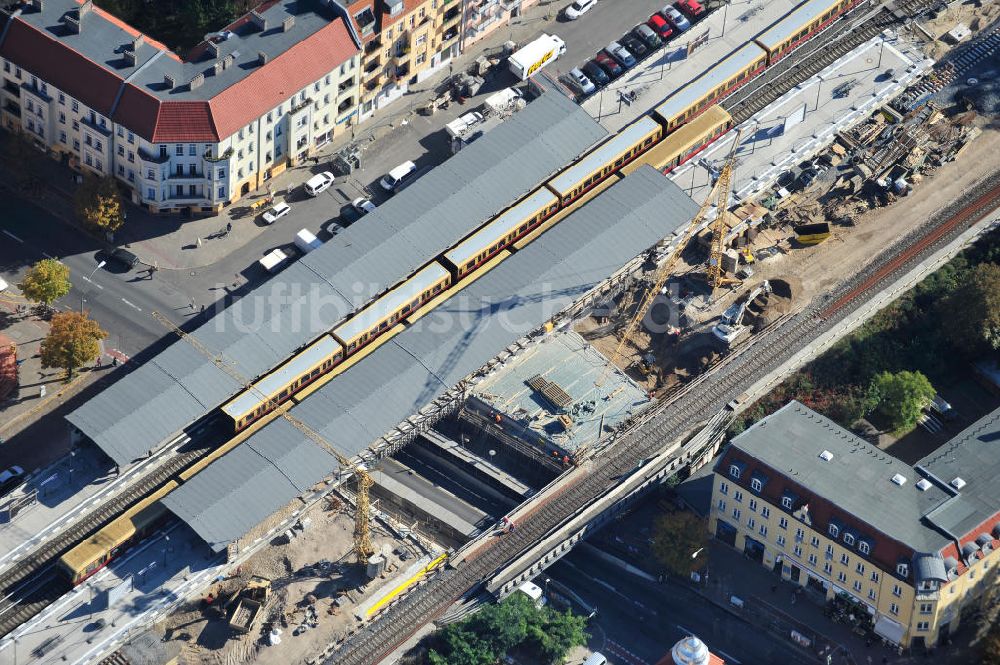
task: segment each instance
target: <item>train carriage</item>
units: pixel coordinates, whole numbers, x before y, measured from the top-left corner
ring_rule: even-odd
[[[434,262],[417,271],[414,275],[371,303],[346,322],[332,331],[333,336],[344,346],[346,354],[352,354],[371,341],[388,328],[404,318],[450,285],[452,279],[451,272],[443,267],[440,263]]]
[[[547,183],[549,188],[560,197],[561,205],[564,206],[576,199],[596,184],[631,161],[658,141],[663,135],[663,127],[651,117],[643,116],[553,178]]]
[[[697,154],[727,131],[732,126],[732,119],[729,113],[720,106],[713,106],[698,117],[671,134],[639,158],[622,169],[622,174],[627,175],[644,165],[649,164],[666,174],[687,161]]]
[[[298,353],[285,363],[261,379],[254,383],[252,389],[245,390],[223,406],[222,411],[231,418],[235,425],[235,430],[240,431],[271,410],[275,403],[281,404],[297,391],[329,371],[343,359],[343,348],[341,344],[328,335],[324,336]]]
[[[135,504],[120,516],[80,543],[61,556],[58,562],[59,569],[76,586],[109,564],[112,560],[142,539],[156,528],[168,512],[165,506],[159,500],[179,486],[176,481],[170,481],[154,493]]]
[[[772,65],[791,52],[802,43],[808,40],[817,32],[823,29],[856,4],[860,0],[807,0],[760,34],[755,40],[768,54],[768,64]]]
[[[748,42],[699,76],[671,94],[654,111],[665,125],[667,132],[671,132],[697,116],[732,92],[748,82],[763,70],[766,65],[767,54],[760,46],[753,42]]]
[[[559,209],[559,200],[548,188],[542,187],[509,209],[458,245],[444,254],[444,258],[450,263],[457,280],[472,272],[503,249],[511,245],[533,229],[545,219]]]

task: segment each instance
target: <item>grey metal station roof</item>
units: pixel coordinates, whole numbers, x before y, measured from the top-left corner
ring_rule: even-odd
[[[692,219],[698,207],[679,187],[649,166],[616,184],[388,342],[346,372],[336,377],[292,410],[295,416],[318,432],[347,457],[355,456],[408,416],[420,409],[517,339],[530,332],[614,273],[619,267]],[[295,450],[319,447],[283,421],[273,421],[232,452],[219,460],[168,497],[167,506],[217,548],[238,537],[301,492],[298,486],[309,487],[334,470],[336,461],[312,465],[296,483],[279,482],[266,490],[267,499],[246,500],[273,462],[262,457],[234,456],[242,447]],[[257,467],[245,466],[248,459]]]
[[[559,92],[546,92],[482,138],[461,151],[366,216],[363,224],[355,224],[338,234],[332,241],[308,254],[302,261],[349,299],[361,284],[380,292],[399,282],[429,260],[443,252],[542,183],[606,135],[607,131],[577,105]]]
[[[564,96],[554,92],[543,95],[493,131],[435,169],[365,218],[256,288],[251,293],[198,328],[192,335],[246,378],[253,380],[285,361],[293,352],[327,331],[368,300],[401,280],[527,193],[607,133],[604,129]],[[188,344],[174,345],[69,414],[66,418],[115,461],[123,465],[131,463],[234,395],[242,386]]]

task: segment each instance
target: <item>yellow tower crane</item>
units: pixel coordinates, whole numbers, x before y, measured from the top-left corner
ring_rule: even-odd
[[[712,298],[716,289],[727,284],[739,284],[740,280],[727,277],[722,266],[722,258],[725,249],[724,244],[726,234],[728,230],[729,209],[732,178],[741,131],[737,129],[733,142],[732,147],[713,189],[717,197],[716,205],[717,215],[712,225],[712,239],[708,267],[708,282],[712,290]]]
[[[263,401],[268,402],[272,410],[279,414],[311,440],[331,453],[342,467],[351,470],[357,478],[358,484],[354,534],[354,547],[358,562],[364,564],[375,551],[371,541],[369,530],[370,510],[369,490],[375,482],[364,468],[351,462],[324,438],[307,425],[284,410],[279,409],[278,403],[264,394],[221,356],[214,353],[195,338],[187,334],[158,312],[153,311],[152,315],[156,320],[169,329],[241,384],[248,390],[252,391]]]
[[[598,387],[603,384],[612,366],[620,360],[623,350],[629,342],[652,303],[666,282],[694,232],[703,221],[714,200],[718,207],[719,213],[713,225],[713,240],[709,263],[709,281],[715,291],[717,280],[737,281],[726,278],[721,269],[721,258],[725,227],[733,167],[740,135],[739,130],[734,140],[733,147],[718,178],[695,216],[685,228],[676,248],[669,258],[657,269],[651,288],[646,292],[633,317],[626,327],[618,344],[607,365],[595,383]]]

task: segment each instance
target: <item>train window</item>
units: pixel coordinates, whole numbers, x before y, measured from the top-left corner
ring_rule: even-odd
[[[314,378],[320,375],[320,369],[316,367],[311,373],[311,377]]]
[[[656,135],[654,135],[647,137],[647,138],[644,142],[643,146],[647,146],[651,145],[656,137]]]
[[[437,293],[441,291],[443,287],[443,284],[436,284],[432,292]]]
[[[388,322],[383,320],[380,324],[378,328],[379,331],[382,331],[386,329],[388,325]],[[398,319],[399,315],[398,313],[394,315],[394,320]]]
[[[287,397],[288,395],[288,389],[286,388],[279,393],[279,399],[283,399]]]
[[[465,265],[466,270],[470,270],[474,267],[475,263],[475,261],[470,261]]]
[[[519,232],[523,233],[524,232],[527,230],[529,224],[527,223],[523,224],[519,227]]]

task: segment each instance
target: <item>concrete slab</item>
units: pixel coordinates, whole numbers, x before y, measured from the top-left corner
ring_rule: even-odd
[[[934,63],[914,53],[910,45],[893,39],[884,40],[879,36],[836,61],[817,75],[787,93],[742,125],[742,132],[733,182],[734,202],[752,199],[769,187],[782,172],[825,149],[839,132],[858,124],[920,77]],[[708,194],[715,174],[730,152],[735,133],[731,131],[695,160],[674,171],[670,177],[697,202],[703,201]],[[837,88],[847,89],[846,95],[834,96]],[[801,122],[787,119],[801,116]]]
[[[513,361],[478,384],[474,393],[477,399],[508,418],[505,424],[505,431],[527,441],[547,442],[570,454],[579,455],[585,447],[595,447],[600,436],[650,404],[651,400],[643,389],[619,372],[606,372],[607,360],[574,331],[554,334],[540,344],[534,345]],[[562,410],[557,408],[526,383],[534,376],[540,376],[564,390],[572,402]],[[559,415],[569,416],[571,425],[566,429],[559,421]]]
[[[609,130],[616,131],[648,112],[675,90],[692,80],[733,51],[742,46],[794,8],[801,0],[745,0],[726,4],[648,58],[635,68],[584,102],[582,107]],[[707,40],[689,56],[687,52],[690,42],[704,38],[707,32]],[[636,100],[629,105],[621,101],[622,93],[636,92]]]

